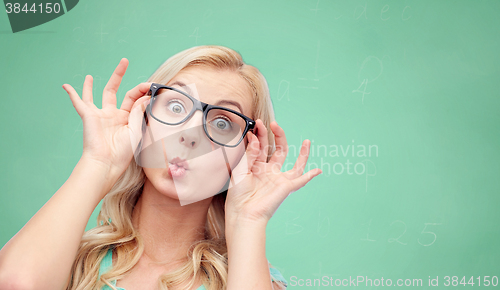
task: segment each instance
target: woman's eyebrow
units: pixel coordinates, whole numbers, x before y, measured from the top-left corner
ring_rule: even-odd
[[[180,87],[184,87],[188,94],[192,95],[192,93],[191,89],[182,82],[180,81],[176,81],[174,82],[169,86],[179,85]]]
[[[225,104],[232,105],[238,108],[241,114],[242,113],[243,115],[243,111],[239,103],[235,101],[225,100],[220,100],[214,105],[219,106]]]
[[[240,113],[244,114],[240,104],[238,102],[229,100],[219,100],[219,101],[214,104],[214,105],[219,106],[224,104],[231,105],[232,105],[238,108]],[[178,85],[185,88],[187,90],[188,94],[192,95],[192,93],[191,89],[182,82],[180,81],[174,81],[170,86]]]

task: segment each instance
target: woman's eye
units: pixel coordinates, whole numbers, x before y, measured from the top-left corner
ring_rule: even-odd
[[[178,102],[170,102],[168,105],[169,110],[177,114],[180,114],[185,113],[185,110],[182,104]]]
[[[216,129],[221,130],[228,131],[226,130],[231,130],[231,122],[222,118],[215,118],[211,123]]]

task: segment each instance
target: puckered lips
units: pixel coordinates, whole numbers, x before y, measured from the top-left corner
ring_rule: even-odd
[[[186,175],[186,171],[190,169],[189,168],[188,162],[184,159],[177,157],[176,157],[168,161],[169,162],[168,169],[169,174],[174,178],[180,178]]]

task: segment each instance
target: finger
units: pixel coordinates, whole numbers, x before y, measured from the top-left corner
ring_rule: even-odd
[[[82,101],[88,104],[93,104],[93,96],[92,92],[93,82],[93,78],[90,74],[85,77],[82,94]]]
[[[248,141],[246,149],[243,158],[246,158],[246,163],[245,161],[246,167],[244,168],[239,168],[238,172],[243,172],[247,173],[251,170],[255,163],[255,161],[259,155],[259,141],[255,135],[251,132],[249,131],[246,136]],[[243,164],[244,163],[240,161],[240,162],[237,167],[241,164]]]
[[[150,88],[152,83],[150,82],[148,83],[142,83],[138,85],[132,89],[127,92],[120,108],[122,110],[124,110],[130,112],[133,107],[135,102],[140,98],[146,95]]]
[[[254,173],[252,168],[259,153],[259,148],[258,139],[251,133],[249,134],[247,133],[248,144],[245,153],[242,157],[237,165],[233,169],[231,173],[231,182],[229,188],[238,183],[248,176],[251,172]]]
[[[125,58],[122,58],[106,85],[103,92],[102,104],[102,108],[111,106],[116,107],[116,95],[121,82],[124,75],[128,66],[129,61]]]
[[[138,146],[140,142],[143,137],[143,126],[145,126],[144,113],[145,107],[149,99],[149,96],[144,96],[143,98],[139,98],[134,105],[130,112],[128,119],[128,125],[131,143],[133,152],[136,152]]]
[[[249,131],[247,134],[249,142],[247,146],[246,153],[248,160],[247,162],[248,166],[248,170],[251,170],[260,154],[260,144],[259,140],[253,133]]]
[[[267,130],[265,126],[262,121],[262,120],[258,119],[256,122],[257,133],[256,137],[257,137],[260,143],[260,151],[256,161],[265,162],[267,162],[268,152],[268,135]]]
[[[288,195],[298,190],[307,184],[313,178],[318,175],[322,173],[322,170],[318,168],[315,168],[300,176],[292,180],[291,179],[292,188],[291,192]]]
[[[306,139],[306,140],[303,141],[299,155],[299,156],[296,161],[293,168],[289,171],[292,173],[292,176],[298,176],[302,175],[308,159],[310,146],[310,141]]]
[[[142,116],[145,111],[148,104],[149,104],[150,96],[145,95],[138,99],[136,101],[133,105],[131,111],[139,109],[139,106],[141,111]]]
[[[73,105],[80,117],[83,117],[84,111],[86,106],[84,102],[80,98],[78,94],[72,86],[68,84],[64,84],[62,87],[68,94],[70,98]]]
[[[72,86],[64,83],[63,88],[68,94],[72,104],[78,114],[82,119],[84,115],[86,107],[87,107],[78,94]]]
[[[268,163],[273,163],[277,165],[280,169],[286,158],[288,151],[288,147],[286,138],[284,130],[278,125],[276,121],[273,121],[270,125],[271,128],[275,137],[276,149]]]

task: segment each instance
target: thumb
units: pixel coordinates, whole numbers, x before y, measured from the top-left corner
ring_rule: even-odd
[[[143,135],[143,130],[141,129],[145,126],[144,113],[148,104],[149,104],[150,98],[149,96],[144,96],[137,100],[131,110],[128,119],[128,126],[131,144],[132,150],[134,152],[136,152],[137,147],[142,139]]]
[[[247,145],[247,148],[236,167],[232,170],[231,181],[229,188],[239,183],[252,172],[252,168],[255,162],[255,161],[259,154],[259,141],[251,132],[247,132],[249,141]]]

